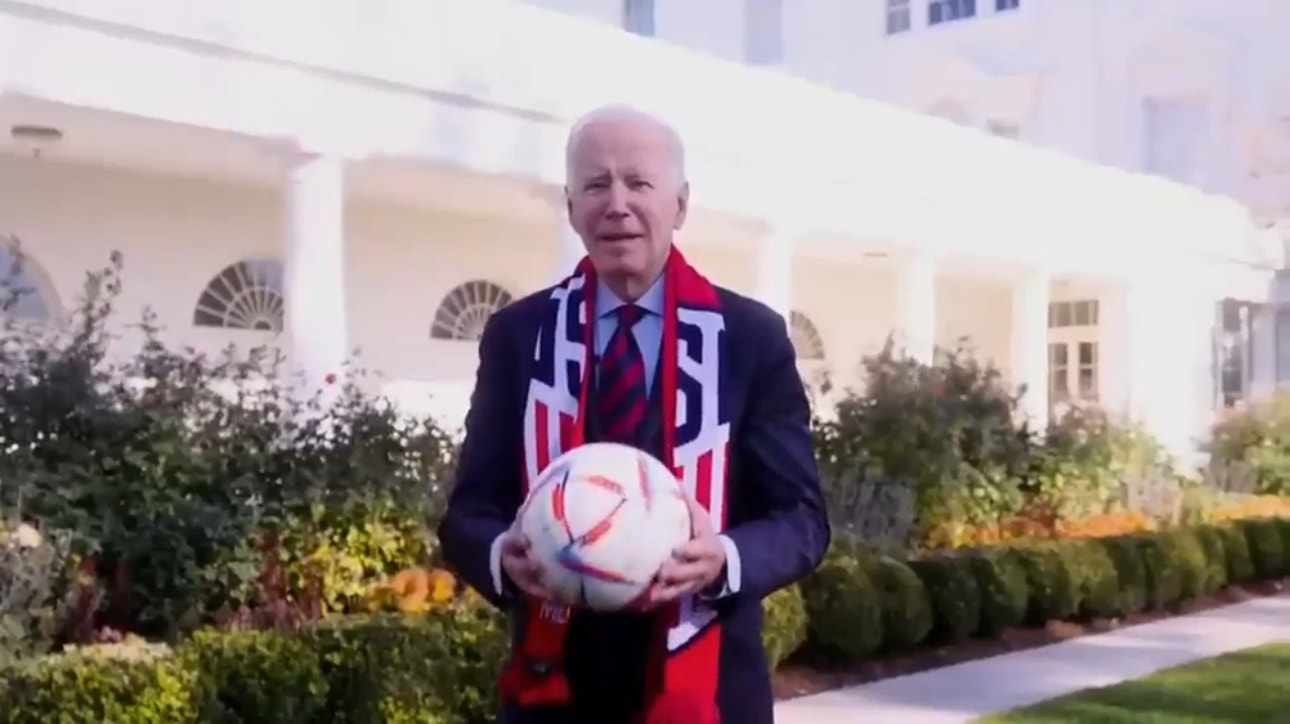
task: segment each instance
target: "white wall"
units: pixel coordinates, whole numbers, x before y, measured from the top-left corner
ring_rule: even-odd
[[[1019,9],[997,12],[993,0],[977,0],[977,17],[928,26],[927,0],[911,0],[912,30],[891,36],[885,34],[886,0],[793,0],[782,4],[783,67],[793,74],[857,94],[924,111],[944,102],[962,107],[970,125],[986,128],[992,120],[1019,127],[1021,139],[1115,167],[1149,171],[1145,103],[1154,99],[1192,99],[1202,107],[1203,120],[1186,131],[1185,145],[1195,154],[1197,169],[1174,177],[1207,190],[1263,203],[1290,198],[1290,172],[1252,180],[1247,152],[1253,135],[1275,126],[1275,115],[1290,113],[1290,79],[1284,71],[1284,48],[1290,45],[1290,3],[1268,0],[1222,3],[1205,0],[1082,0],[1021,0]],[[745,59],[746,0],[655,0],[657,38],[726,59]],[[535,4],[621,26],[623,0],[529,0]]]
[[[746,0],[653,0],[655,37],[661,40],[704,52],[727,60],[742,61],[746,58],[745,35]],[[625,0],[524,0],[531,4],[622,28]]]
[[[130,328],[147,306],[155,310],[170,342],[215,352],[231,342],[243,347],[276,343],[274,333],[194,327],[193,306],[206,283],[228,265],[244,259],[281,258],[284,216],[281,196],[270,189],[145,174],[101,167],[0,158],[0,235],[15,234],[52,285],[54,295],[65,311],[76,305],[86,272],[106,266],[110,252],[120,250],[125,257],[124,286],[116,312],[122,351],[136,348],[140,333]],[[447,399],[449,417],[460,414],[477,362],[473,343],[430,340],[429,328],[440,299],[454,286],[472,278],[495,282],[519,298],[548,284],[558,256],[555,226],[508,221],[502,216],[484,218],[353,199],[346,211],[348,339],[360,351],[364,365],[397,383],[397,391],[415,398],[431,391]],[[858,366],[862,356],[876,352],[899,322],[892,269],[877,264],[800,258],[795,265],[793,308],[805,314],[818,327],[835,380],[846,387],[859,384]],[[948,277],[940,280],[936,291],[937,343],[950,346],[966,335],[978,354],[1007,368],[1010,326],[1007,282]],[[719,284],[751,295],[756,285],[755,258],[732,239],[682,239],[688,258]]]

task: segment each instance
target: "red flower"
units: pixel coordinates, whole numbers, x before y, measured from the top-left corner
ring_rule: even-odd
[[[336,383],[337,379],[337,375],[334,373],[327,373],[324,378],[324,383],[327,385],[332,385]]]

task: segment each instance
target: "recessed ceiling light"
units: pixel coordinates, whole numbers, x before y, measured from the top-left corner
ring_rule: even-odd
[[[11,127],[10,132],[11,137],[16,140],[39,143],[46,143],[57,142],[63,138],[63,132],[56,127],[32,124],[19,124]]]
[[[35,124],[19,124],[11,126],[10,135],[14,141],[28,148],[32,157],[36,159],[40,159],[46,149],[62,140],[63,132],[59,129],[54,127]]]

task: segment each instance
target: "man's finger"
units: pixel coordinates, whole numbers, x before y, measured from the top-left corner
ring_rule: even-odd
[[[651,607],[655,607],[673,602],[697,589],[695,584],[691,583],[673,584],[675,585],[664,584],[657,586],[651,590],[649,603]]]
[[[503,540],[503,550],[519,554],[527,553],[530,547],[530,542],[526,536],[516,531],[507,534]]]
[[[705,576],[706,567],[703,562],[690,562],[668,561],[659,569],[658,582],[663,585],[681,585],[701,580]]]
[[[700,539],[696,539],[688,542],[674,549],[673,553],[672,560],[682,562],[691,562],[698,561],[714,556],[713,552],[706,540]]]
[[[713,534],[713,527],[708,512],[692,498],[687,496],[686,499],[691,518],[692,530],[692,538],[698,538],[706,537]]]

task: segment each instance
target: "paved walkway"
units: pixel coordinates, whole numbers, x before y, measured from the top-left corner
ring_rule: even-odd
[[[1106,686],[1150,674],[1161,669],[1275,641],[1290,641],[1290,595],[1253,600],[1193,615],[1183,616],[934,670],[782,702],[776,708],[776,724],[963,724],[983,715],[1021,707],[1083,689]]]

